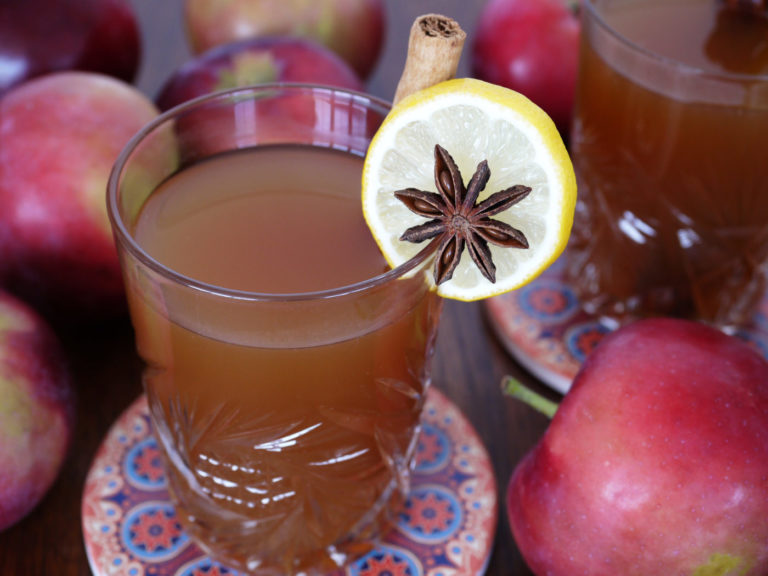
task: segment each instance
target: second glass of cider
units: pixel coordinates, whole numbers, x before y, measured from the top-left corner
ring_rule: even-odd
[[[145,365],[143,380],[157,437],[165,457],[169,486],[180,522],[197,543],[217,560],[250,574],[327,573],[366,550],[367,542],[385,526],[392,509],[407,492],[441,305],[428,278],[432,257],[426,250],[393,271],[384,261],[363,220],[359,193],[363,158],[372,134],[388,111],[387,104],[360,94],[309,86],[265,86],[207,97],[168,112],[136,136],[119,159],[109,185],[109,209],[121,257],[138,351]]]
[[[768,140],[768,15],[732,7],[724,0],[584,0],[582,42],[572,152],[579,181],[579,203],[567,261],[568,276],[589,311],[621,320],[640,316],[669,315],[701,320],[732,330],[749,324],[765,292],[768,255],[768,160],[765,151]]]

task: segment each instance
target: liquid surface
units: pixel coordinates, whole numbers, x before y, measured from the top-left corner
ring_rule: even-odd
[[[305,305],[225,302],[209,295],[145,285],[138,275],[128,274],[129,298],[139,352],[145,363],[144,380],[155,428],[166,455],[169,486],[184,528],[214,557],[240,570],[260,574],[289,574],[304,571],[330,572],[349,555],[366,550],[362,544],[386,522],[388,507],[399,500],[408,486],[409,470],[429,372],[441,302],[418,274],[391,282],[377,290]],[[161,187],[143,209],[135,232],[141,245],[158,260],[200,280],[241,289],[302,292],[347,284],[382,271],[384,264],[359,214],[360,158],[326,150],[278,148],[222,156],[184,171]],[[279,332],[289,335],[283,345],[244,345],[243,335]],[[310,325],[339,335],[331,339],[303,338]],[[291,337],[303,343],[292,347]]]
[[[633,43],[662,56],[708,72],[747,74],[768,74],[768,15],[761,17],[721,7],[719,2],[712,0],[631,0],[602,3],[598,0],[598,11],[609,25]]]
[[[160,186],[146,202],[134,230],[135,239],[152,257],[180,273],[200,281],[232,289],[269,293],[292,293],[317,291],[340,287],[376,276],[388,268],[363,219],[359,193],[363,158],[333,150],[283,146],[260,149],[258,153],[233,153],[188,168]]]

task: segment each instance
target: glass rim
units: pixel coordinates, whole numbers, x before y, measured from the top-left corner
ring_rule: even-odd
[[[319,92],[344,94],[365,102],[367,107],[380,107],[383,117],[391,108],[391,102],[363,92],[329,85],[301,83],[276,82],[223,90],[200,96],[180,104],[161,113],[131,137],[115,160],[107,182],[107,212],[116,241],[143,265],[170,281],[194,290],[232,299],[250,301],[291,302],[317,300],[341,297],[370,290],[402,277],[423,263],[433,252],[433,243],[429,243],[408,260],[397,266],[379,274],[354,283],[323,290],[291,293],[270,293],[228,288],[196,279],[178,272],[154,258],[139,244],[128,230],[118,208],[119,184],[125,168],[137,148],[150,134],[187,111],[217,100],[238,100],[242,95],[254,99],[261,93],[265,96],[287,92],[309,94]]]
[[[627,48],[648,58],[664,66],[675,68],[680,72],[691,76],[729,82],[750,82],[757,83],[768,82],[768,74],[752,74],[723,71],[706,70],[702,68],[662,54],[641,45],[620,32],[607,22],[595,4],[600,0],[583,0],[581,6],[603,30]]]

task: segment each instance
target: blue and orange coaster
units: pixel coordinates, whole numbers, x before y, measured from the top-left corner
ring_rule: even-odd
[[[335,575],[358,576],[476,576],[484,573],[490,556],[497,523],[497,488],[489,456],[476,432],[460,410],[442,394],[433,388],[428,393],[417,451],[411,494],[398,512],[396,524],[372,550]],[[124,412],[108,433],[96,456],[86,481],[82,505],[82,523],[85,545],[94,576],[222,576],[240,574],[211,560],[187,537],[177,520],[168,496],[162,463],[150,422],[146,397],[142,396]]]
[[[564,266],[562,257],[538,278],[523,288],[484,301],[488,319],[505,348],[520,364],[545,384],[564,394],[570,387],[573,378],[588,355],[614,327],[611,323],[583,310],[576,294],[564,277]],[[739,331],[736,335],[749,343],[768,358],[768,299],[765,299],[749,329]]]

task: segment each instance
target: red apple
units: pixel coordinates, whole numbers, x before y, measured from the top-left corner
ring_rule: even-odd
[[[574,7],[576,0],[489,0],[482,9],[471,49],[471,69],[474,77],[506,87],[524,94],[547,112],[552,118],[563,136],[567,135],[571,122],[577,76],[580,26]]]
[[[71,442],[74,422],[74,400],[69,373],[59,341],[45,322],[28,305],[0,291],[0,532],[19,521],[35,507],[52,486],[59,473]]]
[[[275,82],[297,82],[323,86],[313,94],[308,91],[289,92],[275,87],[268,87],[268,92],[280,92],[280,98],[249,98],[236,95],[227,100],[185,109],[174,124],[182,163],[194,162],[212,154],[260,144],[304,141],[317,142],[325,136],[338,133],[335,125],[344,125],[359,136],[381,121],[372,114],[368,117],[350,95],[332,92],[331,87],[360,91],[362,83],[352,69],[334,53],[311,40],[283,36],[251,39],[215,47],[181,67],[168,81],[159,94],[157,103],[164,110],[190,99],[216,90]],[[350,142],[333,141],[328,145],[350,146]]]
[[[0,2],[0,94],[27,79],[50,72],[64,70],[84,70],[104,73],[132,82],[137,70],[141,54],[138,24],[130,0],[81,0],[73,1],[51,0],[5,0]]]
[[[707,326],[683,320],[650,319],[624,327],[607,337],[586,360],[541,441],[518,465],[509,484],[507,504],[512,530],[519,548],[533,572],[541,576],[638,576],[661,575],[690,576],[716,575],[765,576],[768,572],[768,363],[747,344]]]
[[[0,99],[0,253],[0,283],[34,305],[58,312],[72,311],[99,314],[124,309],[124,292],[118,260],[106,211],[106,183],[114,161],[131,136],[158,113],[153,103],[133,87],[119,80],[99,74],[82,72],[60,72],[34,79],[12,89]]]
[[[188,62],[175,72],[162,88],[157,100],[160,109],[165,110],[192,98],[216,91],[256,84],[275,82],[295,82],[330,85],[356,90],[362,90],[362,83],[353,70],[337,55],[323,46],[310,40],[290,37],[264,37],[235,42],[215,47]]]
[[[195,53],[200,53],[218,45],[248,38],[277,35],[289,35],[311,38],[328,47],[348,62],[361,78],[367,78],[378,60],[384,38],[385,16],[383,0],[185,0],[184,11],[187,33],[192,48]]]

